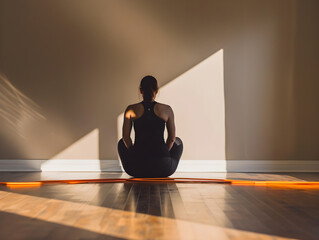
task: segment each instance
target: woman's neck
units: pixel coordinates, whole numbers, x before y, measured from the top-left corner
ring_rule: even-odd
[[[143,100],[143,102],[154,102],[156,100]]]

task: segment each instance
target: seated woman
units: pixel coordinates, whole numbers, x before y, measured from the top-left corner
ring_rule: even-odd
[[[183,151],[183,145],[182,141],[179,137],[175,137],[175,131],[174,114],[172,108],[168,105],[159,103],[154,100],[158,91],[158,84],[156,79],[152,76],[145,76],[140,83],[140,92],[143,96],[143,101],[139,103],[133,104],[128,106],[125,111],[122,132],[122,138],[118,143],[118,152],[124,169],[126,173],[134,177],[167,177],[173,174],[176,170]],[[130,137],[132,125],[134,125],[135,135],[134,146]],[[164,140],[164,134],[166,124],[168,135],[166,142]]]

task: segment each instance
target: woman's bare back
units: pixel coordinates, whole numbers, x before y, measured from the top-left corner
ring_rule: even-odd
[[[170,106],[162,103],[157,102],[154,106],[154,111],[155,115],[162,119],[166,122],[168,121],[172,113],[172,110]],[[133,104],[128,107],[131,111],[131,120],[134,121],[142,116],[144,112],[144,108],[142,103],[135,103],[137,104]]]

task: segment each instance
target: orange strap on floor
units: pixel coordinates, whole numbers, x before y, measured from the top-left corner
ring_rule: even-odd
[[[319,188],[319,182],[295,181],[263,181],[241,180],[221,179],[199,178],[108,178],[104,179],[89,179],[67,180],[44,180],[40,181],[18,182],[0,182],[0,185],[15,186],[40,186],[44,184],[59,184],[63,183],[68,184],[96,183],[125,183],[144,182],[167,183],[216,183],[236,185],[265,186],[295,187],[297,186],[302,187],[314,187]]]

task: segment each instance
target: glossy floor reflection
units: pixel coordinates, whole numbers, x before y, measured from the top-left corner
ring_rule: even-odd
[[[20,229],[21,238],[17,237],[11,239],[43,239],[33,236],[35,229],[42,232],[41,236],[47,235],[49,239],[63,239],[63,230],[57,238],[52,233],[51,223],[56,227],[67,226],[65,234],[70,231],[84,231],[83,236],[77,233],[73,239],[112,239],[116,238],[125,239],[218,239],[239,239],[273,239],[278,237],[304,239],[316,239],[319,234],[319,189],[290,189],[247,186],[234,186],[221,184],[161,183],[104,183],[102,184],[81,184],[71,185],[67,184],[47,185],[39,187],[28,187],[8,188],[4,186],[0,186],[0,210],[4,217],[11,214],[24,221],[12,221],[9,229],[5,227],[8,222],[2,219],[0,230],[7,232],[14,231],[14,225]],[[130,177],[124,173],[74,172],[43,172],[41,173],[0,173],[0,181],[24,181],[52,179],[107,178]],[[259,180],[293,180],[318,181],[319,174],[254,174],[232,173],[226,176],[222,173],[175,173],[173,177],[182,177],[223,178]],[[42,227],[43,221],[47,223],[49,227]]]

